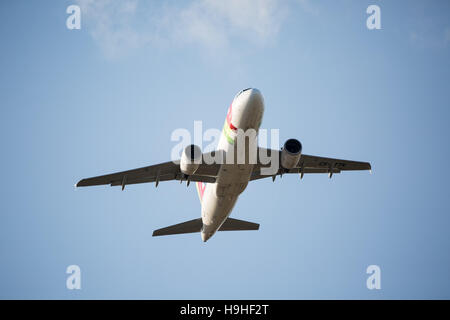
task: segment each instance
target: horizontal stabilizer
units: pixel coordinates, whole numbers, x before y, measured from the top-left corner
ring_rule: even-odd
[[[163,228],[154,231],[152,236],[160,236],[167,235],[182,234],[200,232],[202,228],[203,224],[202,219],[200,218],[185,222]],[[228,231],[251,230],[259,230],[259,224],[236,219],[228,218],[222,225],[218,231]]]
[[[258,230],[259,228],[259,224],[245,221],[231,218],[228,218],[222,225],[219,230],[220,231],[229,231],[248,230]]]
[[[160,236],[167,235],[180,234],[191,233],[200,232],[203,225],[202,220],[203,219],[199,218],[197,219],[196,219],[181,223],[167,227],[156,230],[153,232],[153,236]]]

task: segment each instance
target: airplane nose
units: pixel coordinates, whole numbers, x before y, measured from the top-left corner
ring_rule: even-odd
[[[248,111],[252,114],[262,114],[264,111],[264,101],[263,97],[261,93],[258,89],[254,88],[253,88],[249,90],[249,93],[247,107]]]
[[[232,121],[234,126],[243,130],[246,130],[250,127],[255,128],[259,123],[261,118],[264,111],[264,101],[263,97],[261,93],[258,89],[254,88],[248,88],[239,93],[235,103],[233,103],[233,110]]]
[[[262,94],[261,93],[258,89],[254,88],[253,88],[251,89],[250,90],[250,94],[252,98],[256,98],[260,99],[262,98]]]
[[[263,101],[263,98],[261,93],[258,89],[254,88],[252,88],[245,90],[242,94],[242,98],[248,101],[249,102],[254,102],[259,103]]]
[[[259,90],[255,88],[250,88],[252,89],[247,89],[243,92],[242,93],[239,98],[241,99],[242,104],[253,109],[259,109],[263,108],[264,102],[263,96]],[[252,110],[255,111],[257,110]]]

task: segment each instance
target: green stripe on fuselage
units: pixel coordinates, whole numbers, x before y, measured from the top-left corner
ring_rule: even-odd
[[[226,120],[223,128],[223,133],[225,136],[228,142],[233,145],[234,144],[234,140],[231,136],[231,132],[232,133],[230,128],[229,127],[228,122],[227,124]]]

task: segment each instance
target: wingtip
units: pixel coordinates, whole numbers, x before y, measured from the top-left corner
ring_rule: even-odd
[[[82,185],[83,180],[83,179],[79,181],[73,186],[76,188],[78,188],[84,185]]]

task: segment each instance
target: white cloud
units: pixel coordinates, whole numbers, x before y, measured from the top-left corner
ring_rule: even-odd
[[[136,0],[124,0],[120,1],[106,0],[76,0],[81,7],[82,21],[82,29],[88,29],[94,39],[109,58],[120,56],[130,50],[149,45],[197,45],[208,50],[227,49],[234,40],[243,40],[261,46],[267,45],[275,39],[287,14],[287,9],[283,3],[277,0],[193,0],[188,3],[180,2],[181,6],[169,5],[163,5]]]
[[[136,15],[138,0],[115,1],[107,0],[78,0],[81,10],[82,29],[88,29],[94,39],[109,58],[113,58],[121,55],[127,50],[131,48],[136,48],[143,44],[141,36],[132,26],[131,22]]]

